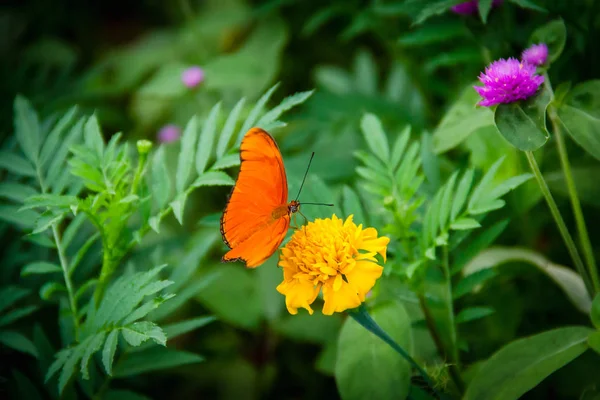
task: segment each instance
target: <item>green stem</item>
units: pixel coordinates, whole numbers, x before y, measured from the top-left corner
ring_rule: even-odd
[[[585,259],[596,293],[600,292],[600,279],[598,275],[598,271],[591,243],[585,222],[580,202],[572,175],[571,168],[562,132],[557,120],[558,117],[555,110],[551,109],[549,113],[549,117],[552,123],[553,131],[556,141],[562,167],[570,199],[573,212],[576,222],[580,244],[583,250],[583,256]]]
[[[362,304],[356,309],[348,311],[348,314],[357,322],[362,326],[377,336],[390,346],[408,362],[413,368],[417,370],[433,391],[441,399],[446,398],[437,391],[432,379],[422,367],[399,345],[374,321],[368,312],[364,304]]]
[[[75,341],[78,341],[79,325],[79,321],[76,301],[75,300],[74,293],[67,260],[63,250],[56,223],[52,224],[52,231],[56,246],[65,283],[67,291],[70,309],[73,316]]]
[[[442,249],[443,253],[442,266],[446,289],[447,306],[450,334],[450,343],[451,347],[449,352],[450,360],[450,365],[449,369],[453,379],[460,393],[464,393],[464,385],[460,373],[460,361],[457,343],[457,336],[453,304],[452,286],[450,269],[449,266],[449,260],[448,247],[444,245]]]
[[[533,153],[530,151],[526,151],[525,153],[531,168],[535,176],[542,193],[543,194],[550,209],[552,215],[573,261],[577,270],[584,282],[589,295],[593,298],[594,290],[579,253],[556,204],[546,182],[543,177]]]

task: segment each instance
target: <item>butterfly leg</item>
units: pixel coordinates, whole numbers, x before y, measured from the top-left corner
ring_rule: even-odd
[[[298,212],[304,219],[304,224],[302,225],[306,225],[308,223],[308,219],[307,218],[303,213],[298,210]]]

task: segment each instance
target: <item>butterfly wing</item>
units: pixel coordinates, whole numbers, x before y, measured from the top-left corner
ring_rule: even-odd
[[[282,156],[274,139],[265,131],[259,128],[252,128],[245,135],[240,148],[241,167],[239,175],[221,219],[221,231],[223,240],[231,250],[223,256],[223,261],[235,261],[239,259],[245,262],[247,267],[257,267],[275,252],[285,237],[291,221],[287,212],[288,186]]]

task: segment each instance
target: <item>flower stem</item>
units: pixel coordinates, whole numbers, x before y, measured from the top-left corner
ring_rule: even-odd
[[[557,226],[578,272],[583,280],[590,297],[593,297],[593,287],[590,280],[578,251],[555,202],[546,182],[543,177],[533,154],[530,150],[525,152],[531,168],[535,176],[542,193],[544,196]]]
[[[368,312],[365,305],[363,303],[356,309],[348,311],[348,314],[363,327],[377,336],[389,345],[409,363],[412,367],[416,369],[434,392],[440,399],[445,399],[445,397],[437,391],[432,379],[422,367],[399,345],[375,322]]]
[[[600,280],[596,263],[584,218],[581,206],[574,181],[572,176],[570,164],[562,132],[557,120],[558,117],[555,110],[551,109],[549,113],[549,117],[552,123],[553,131],[556,141],[560,159],[565,179],[578,232],[579,240],[583,251],[583,255],[585,259],[593,284],[596,293],[600,292]]]

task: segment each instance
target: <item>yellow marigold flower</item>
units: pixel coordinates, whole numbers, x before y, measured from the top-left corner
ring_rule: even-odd
[[[383,271],[383,267],[377,264],[376,254],[380,254],[386,262],[386,249],[390,239],[386,237],[377,237],[377,231],[373,228],[363,229],[362,225],[357,226],[352,220],[352,215],[344,221],[333,214],[332,218],[316,219],[295,232],[290,240],[282,249],[279,265],[284,269],[284,280],[276,289],[286,296],[286,307],[291,314],[297,314],[297,308],[305,308],[311,315],[313,311],[311,306],[322,288],[324,303],[322,312],[327,315],[358,307],[365,299],[366,294],[370,291]]]

